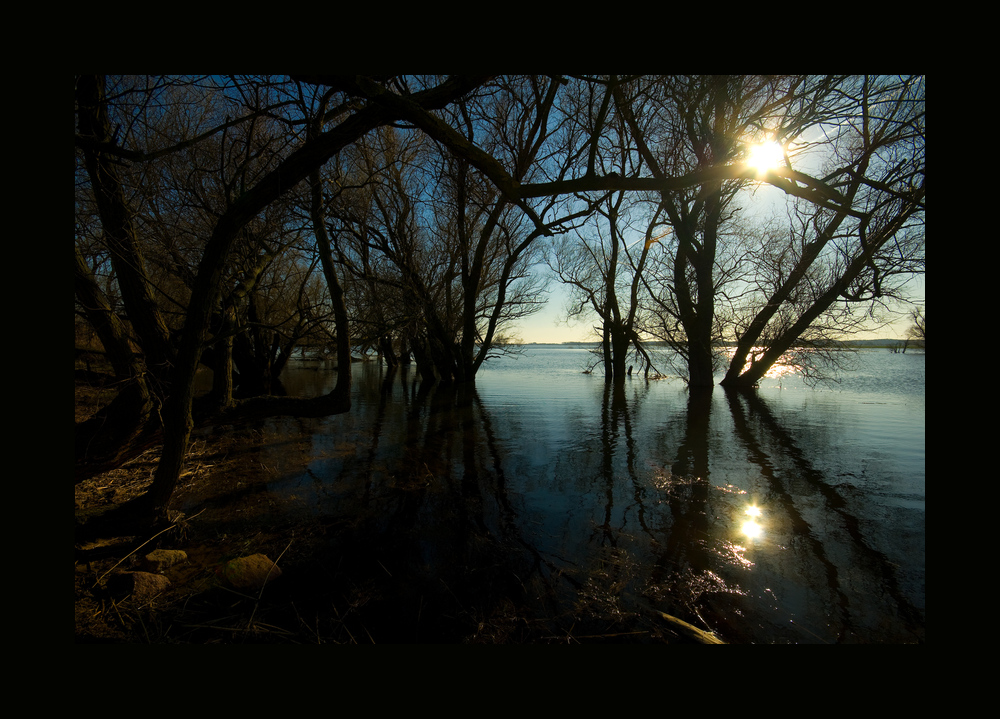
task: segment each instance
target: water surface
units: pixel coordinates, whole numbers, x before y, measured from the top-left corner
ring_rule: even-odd
[[[271,419],[266,430],[273,438],[261,460],[271,467],[292,467],[272,481],[267,490],[284,499],[281,511],[344,519],[363,517],[387,567],[403,566],[446,585],[481,566],[502,566],[523,600],[543,614],[666,612],[713,631],[729,641],[761,643],[862,643],[923,641],[925,605],[924,538],[924,354],[861,350],[839,384],[811,388],[795,373],[764,379],[756,392],[691,391],[678,379],[647,381],[636,375],[614,390],[598,375],[581,373],[589,356],[585,349],[533,345],[520,356],[499,358],[484,366],[473,389],[423,384],[414,370],[389,373],[375,362],[354,365],[353,407],[349,413],[319,420]],[[282,377],[291,392],[311,396],[329,390],[335,380],[331,371],[299,364]]]

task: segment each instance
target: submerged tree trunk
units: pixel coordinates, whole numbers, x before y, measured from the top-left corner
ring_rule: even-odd
[[[391,337],[387,335],[381,335],[378,339],[378,346],[380,354],[384,359],[388,368],[395,368],[399,365],[400,361],[393,346]]]
[[[427,350],[427,341],[422,338],[412,338],[410,344],[414,360],[417,366],[418,371],[425,382],[433,382],[436,378],[434,364]]]
[[[663,206],[671,221],[677,240],[677,248],[673,263],[673,284],[677,300],[677,315],[684,332],[684,352],[688,367],[688,382],[691,387],[714,387],[715,354],[714,350],[715,298],[714,275],[717,239],[723,205],[723,187],[721,182],[707,183],[698,199],[688,207],[679,207],[670,197],[665,197]],[[700,217],[704,217],[703,224],[699,225]]]
[[[611,331],[606,321],[602,329],[602,345],[603,361],[605,382],[612,383],[614,376],[614,372],[612,358]]]
[[[621,382],[627,377],[627,362],[628,350],[630,343],[630,334],[625,330],[616,328],[612,335],[613,371],[613,375],[616,382]]]

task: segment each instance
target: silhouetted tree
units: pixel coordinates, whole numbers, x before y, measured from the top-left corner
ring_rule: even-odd
[[[378,338],[396,332],[410,343],[425,373],[470,382],[508,323],[539,305],[528,269],[539,238],[569,231],[607,192],[687,193],[674,205],[681,230],[692,228],[677,263],[700,272],[711,263],[704,239],[724,207],[725,183],[749,179],[746,168],[737,165],[739,138],[703,134],[733,119],[731,128],[756,128],[780,109],[783,84],[771,81],[628,79],[550,76],[346,76],[106,77],[81,75],[76,78],[78,209],[76,284],[78,306],[99,332],[126,387],[119,395],[121,427],[162,427],[163,449],[150,492],[127,510],[136,517],[164,519],[191,437],[195,373],[206,358],[224,374],[232,366],[260,380],[260,391],[267,391],[292,341],[321,304],[333,314],[343,382],[328,396],[308,399],[266,396],[229,402],[225,376],[219,388],[227,418],[268,414],[322,415],[348,410],[349,326],[375,321]],[[661,164],[651,149],[647,108],[658,123],[684,125],[665,98],[678,86],[690,94],[688,106],[703,112],[692,140],[695,160]],[[791,169],[764,178],[792,195],[850,214],[839,191]],[[608,170],[599,162],[609,143],[620,142],[642,159],[631,174]],[[330,301],[303,297],[312,284],[294,268],[315,266],[321,264]],[[683,308],[690,347],[702,341],[704,316]],[[596,121],[576,122],[576,98],[590,93],[598,110]],[[343,152],[365,170],[351,177],[332,174]],[[405,160],[387,144],[395,137],[420,148],[420,155]],[[854,281],[879,268],[869,244]],[[351,315],[348,290],[372,292]],[[691,308],[708,299],[699,274]],[[387,300],[400,306],[380,316],[373,308]],[[864,237],[883,237],[869,222]],[[359,180],[349,193],[340,180]],[[132,430],[120,433],[127,443],[137,436]],[[832,178],[849,183],[847,170]]]
[[[887,78],[866,76],[841,83],[842,95],[850,100],[839,112],[837,130],[824,145],[829,154],[824,181],[836,188],[846,200],[838,210],[814,205],[797,208],[788,243],[787,263],[765,276],[772,286],[760,295],[757,311],[750,322],[736,331],[737,346],[722,384],[735,387],[751,387],[824,316],[842,329],[850,328],[856,319],[855,306],[874,318],[877,308],[889,301],[903,299],[902,286],[908,278],[923,271],[924,155],[924,81],[922,77]]]
[[[255,217],[346,146],[394,116],[380,107],[374,106],[350,114],[313,137],[306,138],[271,169],[253,179],[219,215],[201,251],[176,345],[171,344],[168,332],[157,320],[154,303],[147,299],[148,291],[142,286],[143,265],[130,256],[118,273],[118,284],[131,290],[122,298],[133,327],[140,336],[148,362],[165,366],[160,415],[163,425],[163,449],[151,489],[135,506],[135,514],[163,518],[182,468],[193,423],[192,410],[194,379],[220,297],[226,265],[239,236]],[[78,146],[87,160],[90,179],[99,205],[105,202],[107,211],[101,214],[105,231],[115,231],[124,258],[138,244],[129,225],[132,215],[113,165],[132,153],[118,152],[115,135],[107,118],[107,98],[102,94],[103,78],[89,76],[77,78]],[[414,96],[415,105],[425,110],[447,104],[478,86],[483,79],[453,78]],[[305,407],[288,399],[267,403],[267,412],[282,413],[296,403],[296,411],[329,413],[348,409],[341,397],[335,395]]]
[[[921,342],[925,341],[925,318],[923,308],[916,308],[911,312],[910,317],[913,323],[908,332],[908,336]]]

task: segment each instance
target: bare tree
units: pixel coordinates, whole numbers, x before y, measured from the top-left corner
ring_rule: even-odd
[[[601,339],[599,355],[603,364],[606,381],[621,382],[631,371],[628,358],[634,356],[644,365],[644,374],[655,369],[643,339],[650,321],[643,308],[648,302],[647,264],[652,250],[670,231],[665,231],[662,214],[655,213],[642,219],[647,223],[644,229],[631,227],[627,213],[626,194],[618,192],[610,195],[596,205],[595,221],[577,232],[575,236],[567,236],[557,243],[549,259],[549,265],[559,280],[571,288],[571,298],[567,313],[568,317],[596,316],[600,323],[595,328]]]
[[[922,77],[874,78],[865,76],[843,84],[843,95],[851,99],[851,104],[828,122],[837,121],[835,138],[828,145],[831,155],[825,181],[838,188],[848,202],[839,211],[812,206],[798,210],[797,232],[790,240],[788,270],[772,276],[776,281],[751,322],[737,335],[737,346],[723,384],[735,387],[751,387],[823,317],[838,316],[849,320],[841,325],[849,330],[857,306],[871,318],[887,301],[901,299],[901,287],[906,278],[923,271],[924,145],[924,82]]]
[[[911,312],[910,317],[913,323],[907,333],[909,337],[921,342],[925,342],[925,317],[923,308],[916,308]]]
[[[585,79],[593,88],[586,103],[591,123],[580,131],[590,150],[578,155],[585,176],[549,185],[593,190],[614,186],[637,191],[656,189],[672,232],[645,261],[644,331],[671,344],[683,361],[690,385],[710,387],[724,362],[723,343],[737,344],[723,385],[751,387],[783,355],[798,344],[818,344],[876,317],[901,295],[906,279],[922,269],[923,135],[922,78],[865,78],[842,76],[613,76]],[[783,232],[769,228],[757,237],[744,215],[745,187],[762,180],[798,199],[793,216],[797,222]],[[754,169],[747,161],[753,145],[768,139],[783,151],[783,162],[768,169]],[[793,167],[804,152],[830,152],[825,178],[819,181]],[[622,174],[601,166],[608,146],[637,155],[643,161]],[[618,130],[617,117],[628,130]]]
[[[355,277],[364,280],[372,298],[358,304],[375,307],[387,292],[399,295],[410,312],[389,322],[413,352],[425,378],[446,381],[472,381],[483,362],[502,342],[505,326],[541,307],[540,288],[528,269],[541,259],[536,238],[571,219],[565,216],[546,217],[556,203],[549,199],[529,205],[510,201],[466,156],[452,154],[445,145],[429,141],[426,135],[383,127],[344,156],[354,163],[336,182],[343,189],[329,211],[342,222],[335,233],[346,242],[343,257]],[[455,103],[442,121],[449,139],[455,133],[501,160],[519,180],[539,171],[537,161],[554,132],[548,119],[560,82],[537,77],[499,79],[484,88],[481,94]]]
[[[160,413],[163,429],[163,450],[150,492],[129,512],[142,516],[164,518],[176,482],[181,472],[191,430],[194,379],[220,298],[225,271],[231,252],[245,228],[274,201],[283,196],[336,153],[372,129],[391,120],[393,115],[380,107],[361,108],[314,137],[304,138],[270,169],[251,179],[217,218],[201,250],[176,345],[172,342],[163,322],[158,322],[154,306],[143,283],[144,265],[131,255],[138,244],[129,225],[134,214],[125,198],[115,166],[121,156],[135,157],[135,152],[121,152],[107,114],[108,100],[102,91],[103,77],[82,77],[77,79],[78,147],[88,162],[88,174],[99,205],[106,205],[101,217],[105,231],[116,233],[124,261],[118,273],[118,284],[132,288],[123,298],[133,327],[142,339],[148,362],[164,365]],[[445,105],[479,85],[483,79],[454,78],[413,96],[413,102],[424,111]],[[311,406],[312,411],[329,413],[346,409],[341,397],[332,397]],[[282,412],[282,403],[270,403],[268,412]]]
[[[291,301],[308,283],[277,283],[275,270],[294,267],[304,236],[289,229],[293,197],[308,198],[308,223],[327,284],[345,383],[328,396],[303,400],[269,396],[223,404],[229,413],[326,414],[348,410],[346,383],[350,343],[347,289],[374,288],[374,301],[398,296],[412,316],[380,317],[359,301],[353,323],[375,319],[384,331],[409,329],[414,349],[426,341],[424,354],[442,379],[470,381],[502,333],[504,323],[537,307],[537,291],[527,273],[538,238],[570,231],[608,191],[679,193],[708,223],[688,219],[684,203],[674,203],[680,226],[693,228],[677,264],[697,273],[710,262],[701,236],[724,210],[725,182],[749,180],[746,168],[730,163],[739,156],[737,140],[708,137],[711,153],[694,144],[695,162],[662,163],[655,130],[676,82],[668,79],[506,76],[334,76],[187,78],[144,76],[106,81],[103,76],[79,76],[76,82],[78,175],[83,208],[78,214],[77,301],[115,355],[116,371],[133,386],[137,401],[127,412],[139,426],[162,426],[163,450],[150,492],[127,511],[141,518],[164,518],[185,458],[191,430],[195,373],[211,347],[220,349],[217,368],[238,364],[239,344],[246,341],[260,376],[274,375],[283,346],[297,331],[280,316],[318,303]],[[378,154],[358,184],[368,186],[344,211],[329,163],[347,150],[361,152],[394,136],[418,137],[424,153],[404,170],[392,151]],[[780,92],[803,94],[778,82],[760,81],[738,98],[731,80],[708,83],[710,97],[748,128],[770,117]],[[764,178],[790,194],[856,218],[837,189],[790,169]],[[600,159],[615,143],[628,147],[647,169],[623,174],[602,166]],[[590,94],[597,114],[579,126],[571,122],[574,99]],[[693,347],[704,332],[696,322],[686,329]],[[710,296],[700,288],[692,307]]]
[[[778,143],[786,143],[821,118],[816,108],[832,91],[833,79],[812,80],[804,76],[672,76],[615,84],[616,106],[630,127],[633,142],[653,176],[659,178],[704,172],[709,168],[743,167],[748,145],[768,135]],[[691,188],[662,192],[663,206],[672,226],[670,294],[661,298],[659,330],[683,356],[688,368],[688,382],[694,386],[712,386],[718,358],[719,330],[715,308],[719,290],[718,261],[723,245],[723,236],[737,209],[733,203],[743,185],[754,176],[711,177]],[[770,182],[794,193],[809,187],[813,191],[809,201],[823,204],[840,199],[838,193],[789,171],[786,177],[771,176]]]

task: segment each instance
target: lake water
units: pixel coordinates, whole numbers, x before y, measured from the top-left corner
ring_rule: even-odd
[[[267,490],[283,498],[282,512],[344,520],[364,516],[387,573],[400,566],[446,585],[478,567],[503,565],[527,601],[543,613],[563,615],[667,612],[737,643],[895,643],[924,641],[925,559],[924,354],[861,350],[839,384],[811,388],[795,373],[764,379],[754,394],[732,395],[721,388],[691,393],[679,379],[628,378],[622,391],[613,391],[599,374],[583,374],[587,349],[529,345],[521,356],[490,360],[480,372],[473,391],[422,384],[414,370],[390,374],[375,362],[355,364],[352,411],[320,420],[270,419],[261,462],[281,470]],[[305,363],[290,368],[283,377],[290,392],[308,397],[330,390],[333,374]]]

